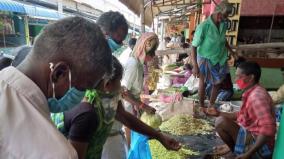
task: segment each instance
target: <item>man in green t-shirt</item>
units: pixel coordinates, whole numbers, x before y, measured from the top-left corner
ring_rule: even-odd
[[[199,78],[199,98],[200,106],[204,108],[205,90],[205,83],[209,83],[213,85],[211,93],[209,106],[213,106],[215,102],[217,95],[218,90],[228,71],[227,61],[228,57],[228,49],[232,54],[233,52],[228,43],[225,36],[227,28],[226,20],[229,14],[232,10],[232,6],[228,2],[222,1],[215,9],[214,13],[210,16],[202,23],[197,27],[192,43],[193,72],[194,76]]]

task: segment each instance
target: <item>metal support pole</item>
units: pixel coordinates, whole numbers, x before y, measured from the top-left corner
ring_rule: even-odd
[[[25,32],[26,44],[30,46],[31,45],[32,45],[30,40],[30,36],[28,35],[30,35],[29,31],[28,16],[24,16],[24,22]]]
[[[161,39],[163,42],[164,38],[164,31],[165,33],[164,26],[165,24],[163,23],[165,23],[163,19],[162,21],[161,28]]]
[[[134,24],[133,29],[132,37],[135,37],[136,35],[136,19],[134,14],[133,16],[134,20],[133,21]]]
[[[153,2],[151,0],[151,14],[153,22],[152,24],[153,28],[152,28],[155,33],[155,22],[153,14]]]
[[[58,11],[59,13],[63,13],[63,5],[62,0],[58,0],[57,3],[58,1]],[[77,2],[76,1],[76,3],[77,3]]]
[[[144,4],[144,0],[140,0],[140,12],[141,26],[141,33],[145,33],[145,13]]]
[[[274,10],[273,14],[270,28],[268,38],[268,43],[270,43],[271,39],[272,30],[274,22],[275,12],[276,12],[277,4],[275,4],[274,9]]]

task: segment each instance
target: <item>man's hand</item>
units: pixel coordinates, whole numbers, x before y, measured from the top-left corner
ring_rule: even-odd
[[[243,154],[238,156],[234,159],[250,159],[251,158],[251,154],[247,153],[245,153]]]
[[[199,77],[199,68],[197,64],[193,66],[192,72],[194,76],[195,77],[197,77],[195,78]]]
[[[228,42],[227,40],[225,45],[229,52],[229,58],[231,56],[235,58],[236,61],[238,59],[237,52],[232,50],[232,49],[229,43]]]
[[[171,150],[177,151],[181,148],[181,144],[177,141],[176,140],[165,135],[161,133],[160,134],[158,140],[161,142],[166,149]]]

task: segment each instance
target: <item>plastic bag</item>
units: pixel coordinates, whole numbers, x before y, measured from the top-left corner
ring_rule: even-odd
[[[162,117],[162,121],[168,120],[170,118],[178,114],[183,114],[194,115],[194,101],[192,100],[187,100],[187,98],[182,98],[184,99],[179,102],[171,103],[170,104],[159,102],[153,102],[149,104],[151,106],[155,108],[156,109],[156,113],[160,115]]]
[[[186,87],[187,87],[190,92],[194,92],[198,90],[199,86],[199,78],[197,78],[192,75],[191,75],[184,85]]]
[[[138,133],[134,131],[131,131],[131,146],[128,155],[128,159],[152,159],[150,149],[148,142],[148,137]]]

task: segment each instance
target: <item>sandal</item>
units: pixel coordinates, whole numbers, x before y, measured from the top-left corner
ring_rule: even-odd
[[[220,156],[224,155],[230,152],[230,148],[225,144],[224,145],[220,145],[213,148],[213,154]]]

